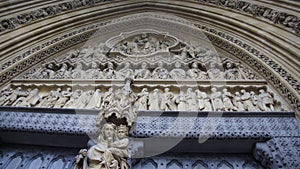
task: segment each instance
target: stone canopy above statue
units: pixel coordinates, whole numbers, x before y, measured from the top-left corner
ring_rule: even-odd
[[[153,30],[137,30],[135,31],[122,33],[118,36],[110,39],[105,43],[111,50],[109,55],[112,56],[119,55],[123,55],[128,57],[132,56],[137,57],[141,57],[153,55],[158,54],[168,54],[170,50],[177,47],[178,49],[180,44],[178,39],[175,37],[170,35],[166,32],[160,32]]]

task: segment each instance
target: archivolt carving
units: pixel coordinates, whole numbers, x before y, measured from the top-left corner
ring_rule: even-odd
[[[198,0],[193,0],[195,1],[208,4],[212,4],[221,7],[229,8],[233,10],[236,10],[240,12],[244,12],[253,16],[272,22],[272,23],[281,25],[285,27],[289,30],[299,35],[300,29],[300,22],[299,17],[291,14],[266,7],[252,3],[244,1],[224,0],[223,1],[219,0],[214,1]],[[15,17],[5,19],[0,22],[0,32],[2,32],[10,29],[14,29],[24,24],[51,16],[56,15],[63,12],[77,9],[83,7],[91,6],[95,4],[104,3],[102,2],[113,1],[111,0],[100,1],[96,0],[86,0],[82,1],[71,1],[35,10],[29,13],[24,13]]]
[[[2,32],[10,29],[14,29],[28,23],[51,16],[53,16],[63,12],[74,10],[78,9],[82,7],[92,6],[92,5],[110,1],[113,1],[111,0],[86,0],[76,1],[72,1],[66,2],[42,8],[26,13],[21,14],[15,17],[5,19],[0,22],[0,32]]]
[[[298,35],[300,34],[300,20],[298,16],[292,15],[285,12],[279,11],[276,9],[272,9],[268,7],[265,7],[261,5],[257,5],[257,4],[244,1],[228,0],[215,0],[211,1],[203,0],[193,0],[198,2],[212,4],[221,7],[229,8],[240,12],[244,12],[248,14],[250,14],[255,17],[261,18],[268,21],[272,22],[272,23],[281,25],[285,27],[289,30],[293,32]]]

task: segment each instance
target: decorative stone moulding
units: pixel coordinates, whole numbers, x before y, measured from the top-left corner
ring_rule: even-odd
[[[252,16],[274,24],[283,26],[287,30],[296,34],[299,35],[300,30],[300,21],[299,16],[296,16],[287,12],[278,10],[271,7],[264,6],[255,2],[251,2],[230,0],[218,0],[214,1],[198,0],[191,0],[191,2],[196,2],[202,5],[211,5],[226,9],[235,10],[235,12],[248,14]],[[0,23],[0,32],[4,32],[8,30],[12,30],[29,23],[35,21],[47,18],[56,15],[63,14],[67,12],[84,8],[88,7],[92,7],[99,4],[104,4],[110,2],[118,2],[111,0],[90,0],[88,1],[70,1],[47,7],[38,9],[28,13],[24,13],[19,15],[15,17],[7,18],[3,19]],[[149,6],[154,5],[148,1],[147,5]],[[144,3],[144,1],[139,1],[139,3]],[[184,4],[181,0],[180,3]]]

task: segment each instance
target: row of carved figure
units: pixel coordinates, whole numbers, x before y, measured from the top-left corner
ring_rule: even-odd
[[[248,72],[243,71],[239,66],[230,62],[226,62],[224,66],[217,63],[212,63],[207,66],[207,71],[201,66],[197,62],[193,62],[188,68],[184,68],[183,64],[178,61],[174,64],[174,68],[168,69],[165,67],[173,67],[171,64],[166,65],[162,62],[158,62],[155,68],[147,68],[150,66],[145,62],[141,62],[141,68],[137,69],[131,68],[131,64],[129,62],[125,62],[121,69],[117,70],[114,67],[114,63],[108,62],[103,70],[99,68],[100,66],[96,63],[92,63],[89,67],[85,66],[81,63],[77,63],[76,67],[74,68],[64,62],[61,66],[57,66],[52,63],[45,65],[40,69],[31,74],[25,74],[23,77],[27,79],[94,79],[122,79],[126,78],[145,79],[204,79],[225,79],[230,80],[251,79],[256,78],[255,75]]]
[[[209,93],[201,91],[197,89],[188,88],[186,92],[182,91],[177,94],[172,93],[169,88],[165,88],[163,92],[157,88],[150,92],[149,93],[148,88],[143,88],[140,93],[135,93],[131,91],[130,87],[126,88],[126,84],[123,88],[115,90],[111,87],[105,92],[101,92],[100,89],[83,91],[79,89],[72,91],[71,87],[64,90],[58,88],[49,92],[49,94],[42,96],[39,95],[39,90],[36,88],[32,90],[30,88],[24,91],[19,87],[14,90],[10,89],[3,90],[1,93],[0,103],[4,106],[40,107],[57,108],[74,108],[97,109],[103,109],[108,110],[115,109],[122,111],[133,105],[139,110],[169,110],[192,111],[262,111],[270,111],[281,110],[282,105],[276,98],[275,100],[273,94],[260,88],[258,95],[253,91],[247,91],[244,89],[235,92],[234,94],[225,88],[221,91],[214,87],[213,87]]]

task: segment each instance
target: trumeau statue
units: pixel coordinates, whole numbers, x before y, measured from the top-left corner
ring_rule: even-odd
[[[84,149],[80,150],[79,155],[76,156],[76,164],[75,169],[129,169],[129,166],[127,162],[127,158],[129,157],[128,148],[129,143],[128,134],[128,130],[127,126],[121,125],[117,127],[114,123],[105,123],[102,128],[98,138],[97,143],[88,150]]]

